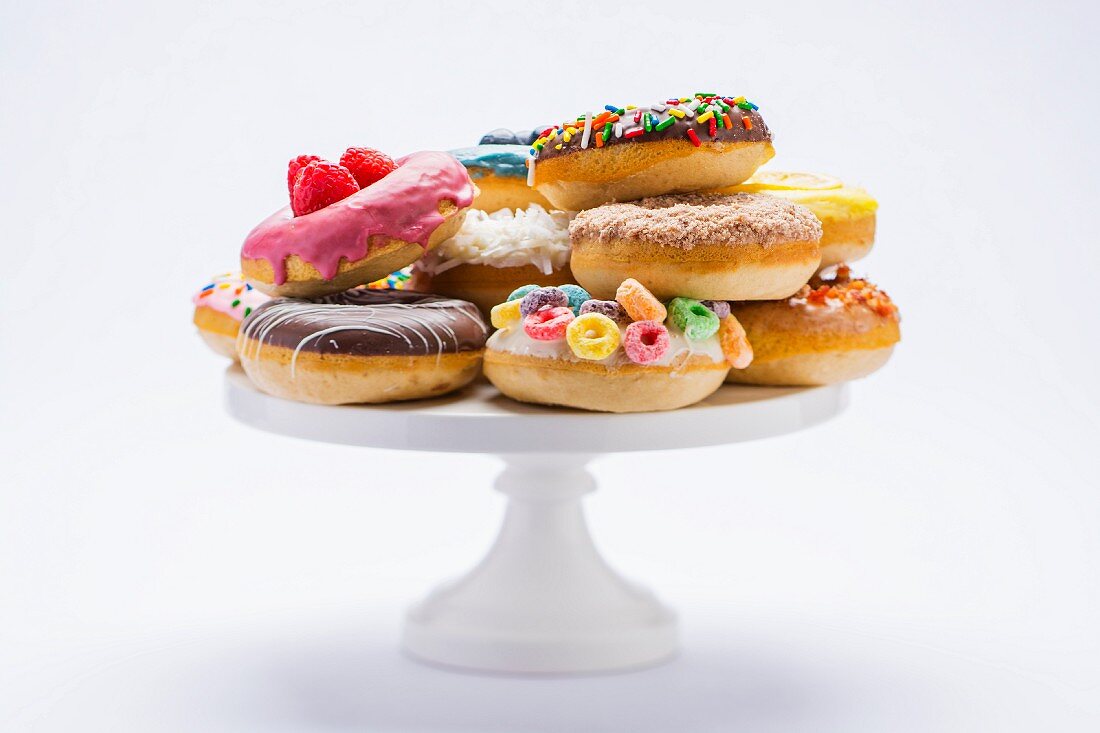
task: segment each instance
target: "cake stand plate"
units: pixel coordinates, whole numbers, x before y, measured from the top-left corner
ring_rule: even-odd
[[[495,454],[506,463],[494,486],[509,499],[502,528],[487,556],[465,576],[437,588],[407,613],[402,645],[412,656],[435,664],[490,672],[550,674],[605,672],[630,669],[658,663],[676,654],[678,643],[675,615],[647,590],[620,577],[598,554],[584,519],[581,497],[597,487],[586,463],[601,453],[677,449],[723,445],[785,434],[820,423],[838,414],[847,405],[846,385],[812,388],[769,388],[726,385],[702,403],[676,411],[614,415],[526,405],[505,398],[487,383],[477,383],[452,396],[429,400],[373,406],[321,406],[288,401],[261,393],[236,365],[227,369],[225,394],[228,413],[241,422],[272,433],[330,443],[386,449]]]

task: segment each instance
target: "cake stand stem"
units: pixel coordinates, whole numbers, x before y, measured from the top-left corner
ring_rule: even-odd
[[[506,465],[495,486],[509,498],[503,524],[488,555],[464,577],[438,588],[407,614],[403,640],[405,649],[415,657],[438,664],[494,672],[562,674],[622,670],[653,664],[674,655],[677,647],[676,617],[649,592],[625,580],[609,567],[596,550],[585,521],[581,498],[597,486],[586,466],[592,456],[576,454],[510,454],[502,457]]]

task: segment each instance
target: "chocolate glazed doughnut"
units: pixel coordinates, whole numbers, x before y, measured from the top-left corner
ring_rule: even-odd
[[[488,329],[476,306],[469,302],[408,291],[355,289],[314,300],[275,299],[259,307],[243,322],[236,346],[242,366],[255,385],[269,394],[293,400],[323,404],[378,403],[438,396],[459,389],[474,379],[479,372]]]

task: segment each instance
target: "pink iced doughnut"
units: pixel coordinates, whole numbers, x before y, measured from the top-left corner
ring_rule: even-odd
[[[531,313],[524,318],[524,331],[532,339],[543,341],[551,341],[565,338],[567,328],[575,317],[571,309],[564,306],[547,308]]]
[[[670,347],[670,339],[668,331],[662,323],[651,320],[644,320],[632,323],[626,328],[623,340],[623,347],[628,358],[633,362],[639,364],[648,364],[658,360],[663,357]]]

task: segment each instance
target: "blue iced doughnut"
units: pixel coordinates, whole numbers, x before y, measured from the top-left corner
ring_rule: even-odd
[[[484,144],[477,146],[453,150],[449,152],[462,163],[477,187],[478,193],[471,207],[490,212],[506,208],[513,209],[525,209],[532,204],[538,204],[548,210],[553,208],[548,201],[527,184],[529,148],[525,145],[515,144]]]

